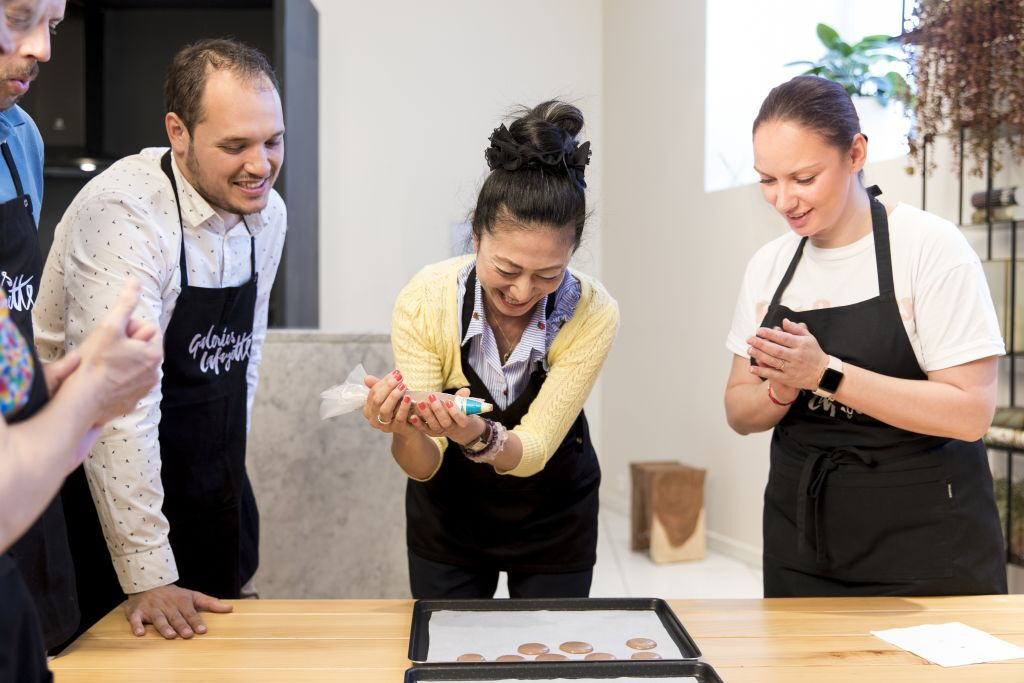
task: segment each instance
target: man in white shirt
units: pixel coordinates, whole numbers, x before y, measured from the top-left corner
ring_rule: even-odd
[[[281,255],[286,231],[286,206],[272,187],[284,157],[284,125],[276,78],[264,55],[234,40],[208,40],[183,48],[173,59],[165,85],[166,127],[172,149],[151,148],[117,162],[82,189],[58,225],[33,316],[40,357],[50,361],[76,348],[112,303],[123,281],[134,276],[143,282],[137,315],[158,324],[165,337],[162,381],[129,413],[109,423],[85,462],[85,475],[66,483],[63,493],[82,609],[82,631],[128,596],[125,613],[136,636],[150,623],[166,638],[206,633],[199,610],[229,611],[217,598],[238,598],[257,567],[258,516],[244,465],[246,432],[266,328],[269,296]]]

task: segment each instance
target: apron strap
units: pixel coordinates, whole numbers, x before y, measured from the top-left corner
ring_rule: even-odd
[[[181,284],[182,288],[187,287],[188,283],[187,265],[184,247],[184,227],[177,185],[173,172],[171,162],[171,151],[169,150],[161,157],[161,167],[170,182],[173,192],[178,215],[181,234],[180,250],[179,255]]]
[[[21,181],[20,176],[15,163],[7,141],[0,143],[0,151],[2,151],[3,158],[10,172],[15,189],[17,198],[23,197],[25,193]]]
[[[248,225],[243,214],[241,217],[243,224],[250,236],[250,252],[251,280],[258,280],[258,275],[256,270],[255,253],[256,248],[255,243],[255,237]]]
[[[792,258],[787,270],[779,284],[773,296],[771,303],[772,306],[777,306],[781,299],[782,294],[793,277],[796,268],[802,256],[803,250],[809,238],[805,237],[801,240],[793,257]]]
[[[881,194],[881,190],[876,184],[867,189],[870,201],[876,261],[876,266],[879,290],[879,295],[884,298],[894,298],[894,286],[892,270],[891,251],[888,226],[887,213],[884,205],[876,198]]]

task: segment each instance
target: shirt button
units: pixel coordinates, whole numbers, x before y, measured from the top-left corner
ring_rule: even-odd
[[[475,320],[477,320],[479,319],[479,315],[477,312],[473,312],[472,314],[472,318]]]
[[[546,326],[544,322],[538,322],[538,328],[542,330],[544,330]]]
[[[508,390],[506,389],[502,392],[504,396],[507,396],[508,394]]]

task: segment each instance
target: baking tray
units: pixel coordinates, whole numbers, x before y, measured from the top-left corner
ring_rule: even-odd
[[[413,608],[408,657],[412,662],[419,663],[425,662],[429,648],[429,620],[434,611],[580,611],[597,610],[654,611],[686,660],[700,658],[701,651],[665,600],[658,598],[563,598],[558,599],[494,599],[442,600],[426,599],[416,601]]]
[[[421,664],[406,670],[404,683],[416,683],[420,681],[557,680],[586,679],[612,679],[624,677],[671,680],[678,677],[692,677],[703,683],[724,683],[715,671],[708,663],[685,660],[658,660],[654,661],[594,661],[548,662],[435,664]]]

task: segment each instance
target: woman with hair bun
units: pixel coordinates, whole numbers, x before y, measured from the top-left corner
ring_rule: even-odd
[[[1003,542],[986,452],[981,440],[992,419],[996,396],[997,357],[1005,350],[980,260],[954,224],[902,203],[886,205],[877,199],[881,190],[861,184],[868,147],[852,103],[840,84],[803,75],[774,88],[767,96],[753,125],[754,157],[764,197],[785,219],[791,229],[756,252],[747,268],[726,346],[735,354],[724,400],[729,424],[741,434],[773,429],[763,520],[765,596],[922,595],[1005,593],[1007,588]]]
[[[427,266],[403,288],[393,309],[392,342],[397,369],[385,378],[368,377],[369,394],[363,412],[370,426],[392,434],[392,455],[409,478],[406,495],[408,559],[412,593],[415,598],[492,598],[500,571],[507,571],[511,597],[587,597],[596,556],[599,468],[582,408],[615,337],[618,324],[618,305],[598,281],[568,267],[581,240],[587,215],[584,172],[590,156],[590,143],[576,140],[584,124],[582,113],[572,105],[551,100],[520,113],[510,125],[494,129],[485,155],[490,171],[480,191],[472,219],[473,254]],[[442,391],[486,399],[495,409],[486,415],[464,415],[453,402],[433,394]],[[409,391],[432,391],[422,403],[411,399]]]

